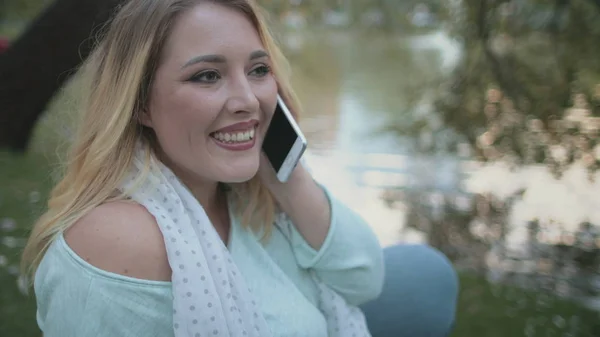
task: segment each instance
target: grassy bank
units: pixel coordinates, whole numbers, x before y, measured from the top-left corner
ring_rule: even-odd
[[[458,306],[458,316],[456,328],[452,337],[470,337],[483,336],[487,337],[530,336],[574,336],[587,337],[600,336],[600,316],[598,312],[587,309],[573,302],[562,300],[552,294],[530,291],[526,291],[510,286],[491,284],[484,279],[464,273],[461,277],[461,291]]]

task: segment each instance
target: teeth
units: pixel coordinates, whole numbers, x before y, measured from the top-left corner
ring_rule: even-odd
[[[214,138],[222,142],[226,142],[230,143],[237,142],[245,142],[254,139],[255,134],[255,130],[254,128],[248,131],[232,133],[224,133],[218,132],[212,135]]]

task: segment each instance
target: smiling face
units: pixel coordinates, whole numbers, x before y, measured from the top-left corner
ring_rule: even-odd
[[[242,12],[206,1],[183,13],[176,22],[165,45],[161,61],[154,76],[148,107],[141,117],[141,122],[154,130],[159,146],[159,156],[174,171],[184,179],[208,182],[241,183],[252,178],[258,170],[262,140],[277,102],[277,83],[271,72],[270,59],[252,22]]]

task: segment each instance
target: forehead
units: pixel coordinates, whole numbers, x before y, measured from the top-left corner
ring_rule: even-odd
[[[263,48],[261,39],[255,27],[248,17],[239,10],[208,2],[204,2],[197,5],[182,14],[178,19],[173,28],[165,46],[164,54],[166,58],[171,58],[184,63],[191,57],[206,54],[219,53],[231,58],[238,54],[246,59],[252,51]]]

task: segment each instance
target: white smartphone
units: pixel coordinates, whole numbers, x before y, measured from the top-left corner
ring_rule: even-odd
[[[262,148],[275,172],[277,177],[280,182],[287,182],[291,174],[298,163],[307,147],[307,142],[297,123],[281,97],[278,94],[277,106],[273,115],[262,145]]]

